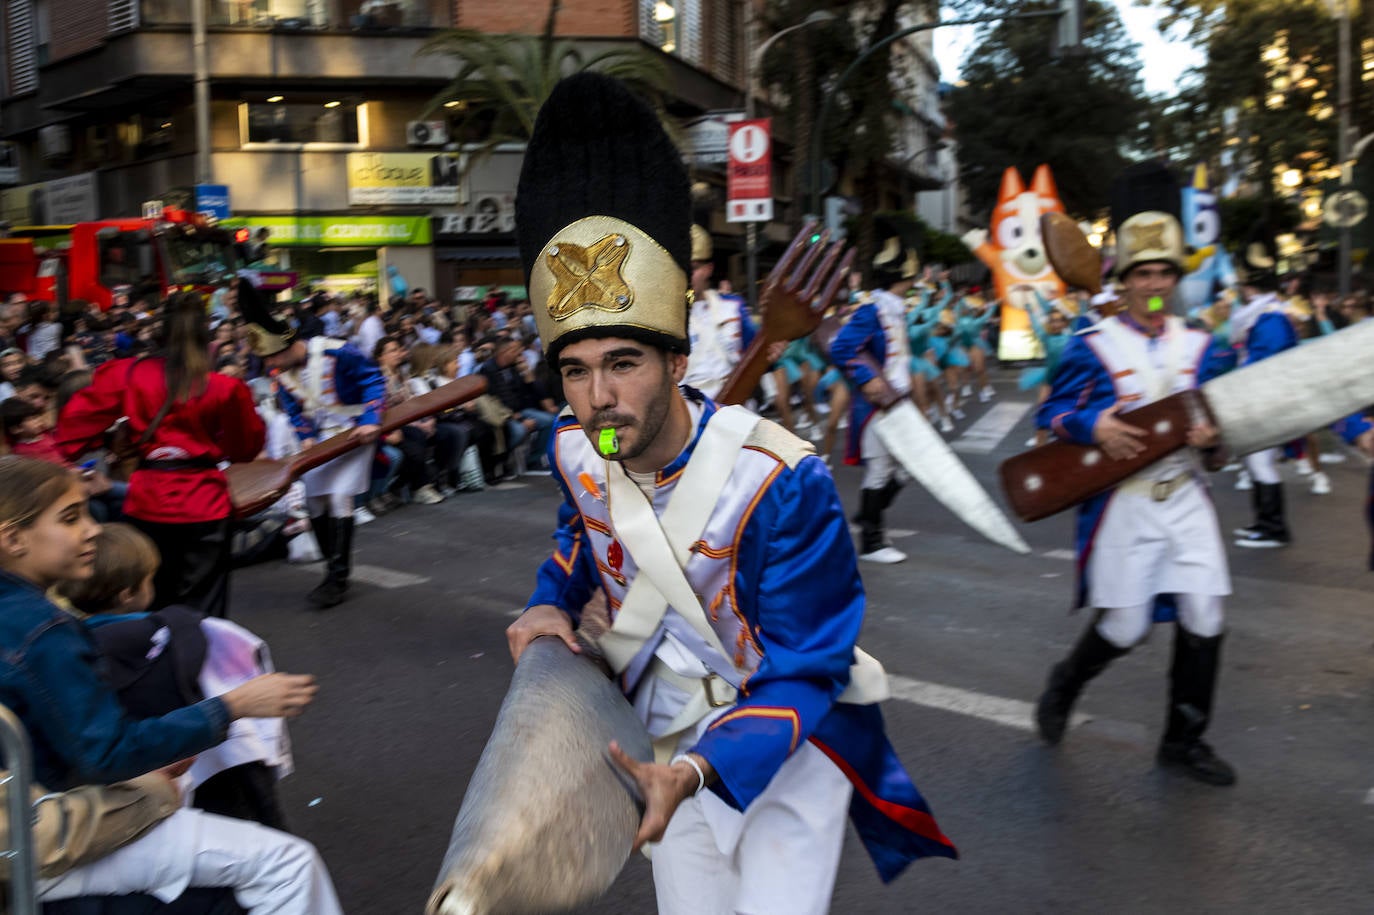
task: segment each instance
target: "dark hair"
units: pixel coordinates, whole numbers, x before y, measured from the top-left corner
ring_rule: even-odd
[[[18,397],[11,397],[0,403],[0,425],[3,425],[3,432],[6,440],[11,444],[15,442],[19,426],[29,419],[44,414],[43,410]]]
[[[19,374],[14,384],[18,388],[36,384],[46,387],[50,387],[49,373],[45,371],[43,366],[29,364]]]
[[[204,391],[209,370],[209,356],[210,334],[204,301],[201,295],[195,292],[183,292],[172,295],[167,301],[160,342],[165,362],[165,374],[168,397],[174,401],[183,401]]]
[[[374,361],[379,361],[381,355],[388,344],[395,344],[399,346],[400,342],[395,336],[389,335],[385,335],[377,340],[372,353],[372,357]]]

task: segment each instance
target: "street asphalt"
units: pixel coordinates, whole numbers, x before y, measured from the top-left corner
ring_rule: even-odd
[[[1235,788],[1211,788],[1156,769],[1153,754],[1164,718],[1171,633],[1164,627],[1090,686],[1079,707],[1086,717],[1056,749],[1045,748],[1030,728],[1029,713],[1050,665],[1068,650],[1087,620],[1069,612],[1073,577],[1071,516],[1020,526],[1034,553],[1020,557],[981,540],[915,486],[902,491],[888,517],[896,545],[912,557],[904,564],[862,569],[870,603],[862,643],[902,685],[884,709],[891,738],[962,857],[918,862],[891,885],[882,885],[851,829],[831,906],[834,913],[1374,912],[1374,573],[1368,571],[1369,536],[1363,521],[1367,461],[1347,451],[1346,463],[1326,466],[1334,492],[1314,497],[1289,464],[1285,469],[1294,544],[1285,550],[1230,550],[1235,593],[1228,603],[1228,637],[1210,742],[1239,770]],[[526,601],[538,563],[547,556],[558,496],[548,477],[526,477],[522,485],[460,495],[436,506],[410,506],[357,530],[357,575],[348,602],[326,613],[307,610],[303,599],[322,567],[270,564],[235,572],[231,616],[269,641],[278,669],[316,674],[322,690],[309,712],[290,726],[297,770],[281,786],[290,826],[321,849],[347,912],[362,915],[420,913],[435,879],[463,793],[497,713],[512,670],[503,630]],[[991,492],[998,462],[1021,449],[1032,428],[1029,400],[1006,375],[997,376],[998,400],[971,410],[950,439],[972,448],[960,455]],[[649,866],[637,856],[593,912],[611,915],[654,912]],[[1234,491],[1232,474],[1218,474],[1214,491],[1224,531],[1249,522],[1248,494]],[[855,502],[860,473],[836,459],[836,481],[847,506]]]

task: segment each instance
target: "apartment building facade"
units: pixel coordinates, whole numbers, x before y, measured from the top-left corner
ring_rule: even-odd
[[[394,275],[423,288],[521,284],[511,215],[522,152],[517,146],[472,163],[450,135],[443,106],[426,111],[458,66],[451,58],[418,54],[438,31],[455,27],[493,33],[539,33],[547,12],[546,4],[487,0],[205,0],[204,45],[199,49],[188,2],[181,0],[0,0],[4,83],[0,98],[0,135],[10,146],[15,184],[0,190],[0,216],[15,227],[139,214],[145,201],[192,199],[195,185],[225,185],[234,222],[267,230],[279,265],[324,288],[385,288]],[[596,50],[631,46],[661,58],[669,71],[669,112],[684,119],[742,107],[747,63],[751,0],[562,0],[557,33]],[[199,174],[194,81],[201,48],[208,88],[209,167]],[[699,164],[695,178],[715,189],[724,182],[719,166]],[[728,252],[738,236],[721,218],[715,228]],[[786,235],[779,224],[768,235]]]

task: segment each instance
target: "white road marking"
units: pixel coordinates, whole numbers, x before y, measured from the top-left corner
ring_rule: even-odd
[[[352,577],[358,580],[384,589],[393,590],[427,583],[431,578],[362,563],[353,566]]]
[[[994,696],[967,690],[912,679],[897,675],[889,675],[892,698],[918,705],[973,717],[1029,733],[1035,733],[1034,713],[1035,707],[1033,703]],[[1092,720],[1092,716],[1074,712],[1070,722],[1071,728]]]
[[[971,453],[991,453],[1032,407],[1032,403],[1025,401],[999,402],[993,406],[957,439],[950,444],[955,451]]]
[[[1042,554],[1044,558],[1063,560],[1067,560],[1071,561],[1076,559],[1077,555],[1074,550],[1066,549],[1056,549],[1047,551]]]

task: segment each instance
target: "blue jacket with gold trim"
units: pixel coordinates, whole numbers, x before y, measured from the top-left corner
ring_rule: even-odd
[[[836,703],[846,685],[864,610],[864,596],[848,526],[828,469],[814,454],[790,461],[761,447],[746,447],[684,570],[743,680],[737,705],[712,723],[693,749],[709,761],[720,777],[712,789],[725,801],[742,811],[760,794],[800,742],[809,740],[834,760],[855,785],[851,814],[884,879],[892,879],[913,859],[927,855],[956,856],[886,740],[878,707]],[[553,604],[576,620],[595,590],[604,591],[613,621],[634,574],[633,556],[618,543],[605,503],[604,467],[574,417],[564,415],[550,441],[550,465],[563,494],[553,556],[541,566],[530,605]],[[693,442],[672,464],[660,471],[653,505],[660,514],[717,406],[688,387],[684,393],[705,405]]]

